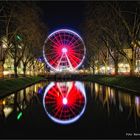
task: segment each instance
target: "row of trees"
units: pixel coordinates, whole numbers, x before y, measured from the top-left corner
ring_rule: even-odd
[[[36,62],[38,57],[42,56],[42,47],[45,39],[46,33],[47,30],[45,25],[43,23],[40,18],[41,16],[41,11],[36,5],[31,2],[15,2],[17,3],[9,2],[0,2],[0,26],[1,24],[0,31],[0,42],[1,40],[0,47],[1,52],[0,57],[0,61],[1,73],[3,73],[4,69],[4,64],[7,57],[13,58],[13,62],[15,75],[16,78],[18,76],[17,69],[20,63],[22,62],[24,75],[26,74],[27,65],[29,67],[30,67],[35,64],[35,60]]]
[[[114,65],[115,70],[115,74],[118,74],[118,63],[125,59],[129,65],[130,67],[130,75],[134,75],[135,74],[136,62],[136,57],[139,55],[140,51],[138,51],[140,48],[140,4],[137,2],[89,2],[89,4],[87,7],[86,12],[87,10],[86,17],[87,15],[86,21],[84,24],[84,28],[86,39],[87,54],[89,65],[93,70],[94,71],[96,66],[98,70],[102,64],[103,65],[104,65],[106,70],[109,65],[109,59],[107,58],[111,58]],[[127,51],[125,50],[130,50],[131,54]]]

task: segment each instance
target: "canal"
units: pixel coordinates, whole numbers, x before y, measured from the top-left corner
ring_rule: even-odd
[[[130,93],[118,90],[95,83],[89,82],[72,81],[62,82],[52,82],[45,81],[47,82],[41,82],[26,88],[16,93],[10,95],[1,99],[0,100],[0,138],[81,138],[140,138],[140,96],[133,93]]]

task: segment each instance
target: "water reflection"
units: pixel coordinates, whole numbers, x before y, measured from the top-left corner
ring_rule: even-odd
[[[46,112],[50,119],[57,123],[64,124],[68,124],[72,123],[76,121],[81,117],[84,112],[86,104],[86,97],[84,85],[80,82],[76,82],[78,81],[74,82],[53,82],[51,83],[46,87],[43,99],[43,102],[44,108]]]
[[[32,86],[26,88],[16,93],[10,95],[0,100],[0,124],[1,136],[4,138],[9,137],[18,138],[17,133],[21,138],[24,132],[25,136],[29,136],[33,138],[39,136],[43,138],[53,138],[52,131],[57,133],[56,138],[64,138],[64,134],[70,137],[72,133],[72,135],[78,138],[82,137],[99,138],[102,136],[106,138],[112,138],[113,136],[118,138],[126,136],[126,132],[139,132],[140,124],[140,96],[125,92],[121,91],[108,87],[100,85],[96,83],[86,82],[78,82],[53,82],[48,84],[47,82],[36,84]],[[57,123],[66,124],[73,123],[72,124],[65,127],[62,125],[58,125],[54,124]],[[105,135],[100,135],[102,131]],[[46,130],[48,131],[46,136]],[[79,118],[82,116],[82,119]],[[56,121],[53,123],[51,122]]]
[[[135,97],[135,102],[137,114],[140,118],[140,97]]]
[[[125,113],[127,114],[127,118],[128,120],[132,117],[134,117],[135,125],[135,127],[137,127],[137,123],[136,120],[140,118],[140,96],[137,96],[132,93],[132,94],[125,93],[125,92],[114,89],[110,87],[103,86],[96,83],[91,83],[94,87],[92,91],[91,90],[92,97],[95,97],[95,100],[99,100],[102,104],[107,110],[108,111],[108,115],[110,115],[111,108],[114,106],[121,112],[125,114]],[[91,85],[90,86],[91,88]],[[114,111],[114,108],[113,109]]]
[[[37,94],[38,94],[40,90],[42,90],[46,83],[40,83],[36,84],[32,86],[31,86],[19,91],[19,92],[14,93],[2,99],[0,99],[0,123],[2,123],[5,119],[9,117],[9,116],[14,114],[14,118],[18,120],[19,119],[22,117],[23,113],[24,110],[27,109],[28,106],[30,106],[33,100],[33,97],[38,98]]]

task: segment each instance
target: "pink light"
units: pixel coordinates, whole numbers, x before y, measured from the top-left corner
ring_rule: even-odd
[[[140,103],[139,97],[135,97],[135,102],[138,106]]]
[[[62,48],[62,53],[67,53],[68,49],[67,51],[67,48],[63,47],[65,48]]]
[[[68,101],[67,102],[67,98],[63,98],[63,104],[66,105]]]

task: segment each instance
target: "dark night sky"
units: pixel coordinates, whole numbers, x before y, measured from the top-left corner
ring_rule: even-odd
[[[80,29],[79,27],[83,21],[85,16],[85,9],[86,3],[81,1],[78,2],[74,1],[41,1],[36,4],[43,10],[44,15],[43,17],[43,21],[47,24],[49,28],[49,32],[51,32],[57,29],[61,28],[65,28],[72,29],[80,33]]]
[[[49,33],[53,32],[55,30],[62,28],[66,28],[71,29],[77,32],[81,35],[82,35],[82,31],[80,28],[80,26],[84,21],[86,13],[86,8],[88,1],[38,1],[37,4],[42,10],[43,14],[42,20],[43,19],[44,23],[45,22],[48,27],[49,31]],[[119,2],[118,2],[121,7],[126,10],[135,10],[135,4],[138,4],[135,2],[125,1],[121,1]]]

